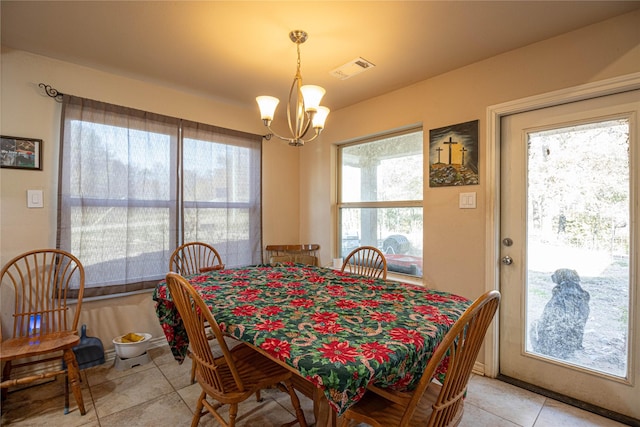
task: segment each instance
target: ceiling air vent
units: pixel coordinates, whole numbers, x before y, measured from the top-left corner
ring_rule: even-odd
[[[374,64],[360,57],[355,59],[331,71],[330,74],[339,79],[344,80],[361,73],[376,66]]]

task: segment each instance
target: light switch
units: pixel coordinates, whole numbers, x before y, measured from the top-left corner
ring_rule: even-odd
[[[27,207],[30,208],[43,208],[43,191],[41,190],[27,190]]]
[[[476,208],[476,192],[470,192],[466,193],[460,193],[459,196],[459,208],[462,209],[472,209]]]

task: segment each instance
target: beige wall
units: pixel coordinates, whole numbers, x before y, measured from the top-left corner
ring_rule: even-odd
[[[243,131],[263,134],[263,127],[258,115],[258,108],[246,110],[215,99],[208,98],[143,81],[139,81],[3,47],[1,59],[0,114],[0,134],[43,139],[43,171],[0,169],[0,265],[4,264],[19,253],[36,248],[55,247],[56,237],[56,203],[60,104],[43,94],[37,84],[44,82],[65,93]],[[264,142],[263,159],[263,211],[264,243],[297,243],[299,239],[298,152],[274,141]],[[134,329],[151,333],[157,338],[162,333],[155,315],[150,293],[84,303],[80,321],[88,325],[88,335],[100,337],[106,348],[112,348],[111,338]],[[26,209],[26,189],[40,189],[44,191],[44,209]],[[4,319],[7,310],[3,309],[3,328],[9,325],[9,319]]]
[[[480,119],[480,185],[466,188],[424,188],[424,235],[425,283],[474,298],[485,289],[484,274],[485,221],[488,207],[485,202],[486,108],[490,105],[624,74],[640,71],[640,11],[490,59],[332,113],[323,137],[297,150],[277,141],[265,142],[263,155],[264,243],[319,243],[321,247],[321,264],[329,264],[335,250],[335,144],[351,139],[418,123],[424,126],[426,151],[429,129]],[[18,253],[37,247],[55,246],[55,194],[57,186],[57,147],[60,105],[43,95],[37,84],[44,81],[61,91],[84,97],[254,133],[263,133],[257,109],[245,110],[234,105],[142,81],[133,80],[23,52],[3,49],[1,65],[0,132],[4,135],[32,137],[44,139],[44,170],[40,172],[2,169],[0,173],[0,259],[3,264]],[[98,336],[109,349],[112,337],[133,329],[150,332],[157,337],[161,334],[149,293],[120,298],[85,302],[80,321],[89,325],[89,335]],[[44,189],[45,209],[26,209],[26,189]],[[478,197],[476,210],[457,209],[459,191],[476,191]]]
[[[306,172],[301,184],[301,238],[321,244],[323,259],[330,259],[337,251],[331,231],[335,218],[329,215],[335,208],[335,144],[352,139],[418,123],[423,123],[426,154],[430,129],[480,119],[480,184],[476,186],[429,188],[425,178],[424,198],[424,268],[425,284],[474,298],[485,291],[485,248],[488,238],[485,234],[485,223],[490,207],[486,205],[486,118],[488,106],[608,78],[640,71],[640,11],[632,13],[526,47],[471,65],[332,113],[328,120],[322,143],[308,146],[302,151],[300,170]],[[459,192],[477,191],[477,209],[458,209]],[[428,177],[428,166],[425,162],[425,177]]]

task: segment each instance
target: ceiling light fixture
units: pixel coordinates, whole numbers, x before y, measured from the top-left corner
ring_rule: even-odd
[[[261,96],[255,97],[260,109],[261,118],[270,133],[264,136],[268,141],[272,135],[287,142],[292,146],[300,146],[317,138],[323,129],[330,110],[326,107],[318,105],[325,93],[325,89],[319,86],[311,85],[302,85],[302,78],[300,70],[300,45],[307,40],[308,34],[300,29],[289,32],[290,39],[297,45],[297,70],[289,94],[287,106],[287,116],[291,137],[284,137],[279,135],[270,128],[279,99],[271,96]],[[303,139],[311,126],[315,131],[315,135],[307,140]],[[295,96],[295,102],[291,99]]]

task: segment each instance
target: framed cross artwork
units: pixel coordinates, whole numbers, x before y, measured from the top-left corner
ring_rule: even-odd
[[[429,183],[430,187],[473,185],[479,184],[478,165],[478,130],[479,120],[429,130],[430,141],[429,146]]]

